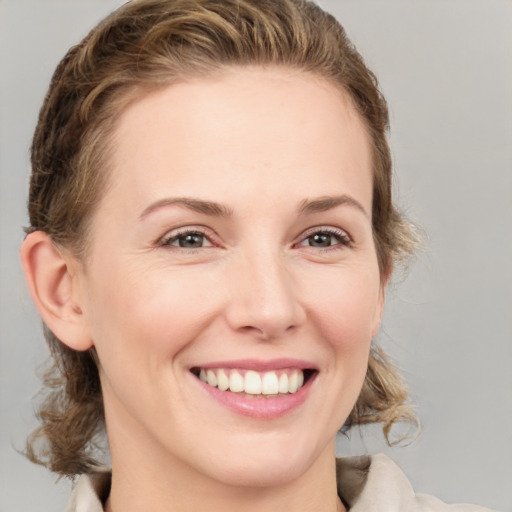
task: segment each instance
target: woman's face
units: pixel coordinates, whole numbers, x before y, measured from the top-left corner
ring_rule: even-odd
[[[216,78],[190,80],[150,94],[131,104],[121,117],[115,133],[110,183],[93,219],[89,258],[78,275],[86,332],[98,355],[114,467],[117,459],[149,462],[152,467],[180,467],[206,477],[237,485],[274,485],[295,479],[319,460],[333,460],[335,434],[351,411],[364,380],[371,341],[379,326],[384,294],[371,230],[372,184],[370,145],[363,124],[344,93],[320,78],[283,68],[230,69]]]

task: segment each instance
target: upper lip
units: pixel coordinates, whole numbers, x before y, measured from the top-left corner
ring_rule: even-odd
[[[268,360],[254,359],[246,359],[219,361],[204,363],[192,366],[191,368],[216,369],[224,368],[225,369],[243,369],[263,372],[290,368],[297,369],[309,369],[316,370],[317,368],[315,364],[309,361],[292,358],[279,358],[277,359]]]

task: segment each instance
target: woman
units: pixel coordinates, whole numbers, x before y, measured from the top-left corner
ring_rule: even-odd
[[[414,495],[404,475],[387,459],[378,457],[335,461],[334,438],[340,427],[380,421],[387,437],[396,421],[414,421],[403,383],[383,354],[370,344],[380,325],[387,283],[394,266],[412,251],[416,239],[391,199],[391,164],[386,138],[388,111],[374,79],[336,21],[312,4],[300,2],[139,0],[127,4],[95,28],[81,44],[71,49],[58,67],[43,106],[33,142],[29,232],[22,248],[22,261],[31,293],[45,323],[45,333],[56,364],[46,381],[53,390],[40,411],[42,423],[29,444],[29,457],[62,475],[81,475],[68,510],[112,511],[151,510],[448,510],[438,499]],[[106,428],[112,472],[97,467],[93,450]],[[462,505],[455,510],[485,510]]]

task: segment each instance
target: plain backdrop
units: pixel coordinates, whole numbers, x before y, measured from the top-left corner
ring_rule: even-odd
[[[417,442],[406,448],[387,448],[378,429],[372,428],[338,439],[339,454],[384,451],[391,455],[407,473],[417,491],[433,494],[448,502],[474,502],[504,511],[512,511],[512,60],[512,1],[502,0],[320,0],[322,6],[337,16],[379,79],[390,105],[392,125],[391,142],[398,179],[396,189],[402,206],[428,233],[427,244],[406,280],[391,286],[380,340],[407,377],[424,430]],[[22,240],[29,169],[29,146],[37,115],[53,70],[69,46],[77,42],[101,18],[122,2],[118,0],[0,0],[0,453],[0,512],[53,512],[64,509],[71,483],[59,481],[45,470],[29,463],[18,452],[35,423],[32,400],[39,387],[36,370],[46,356],[39,320],[25,288],[17,253]]]

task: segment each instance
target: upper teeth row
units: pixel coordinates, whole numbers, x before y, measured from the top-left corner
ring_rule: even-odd
[[[281,393],[294,393],[300,389],[304,382],[304,375],[302,370],[298,369],[288,371],[278,372],[272,371],[260,373],[250,370],[243,372],[235,370],[213,369],[200,369],[199,378],[204,382],[223,391],[242,392],[256,395],[260,394],[267,395],[275,395]]]

